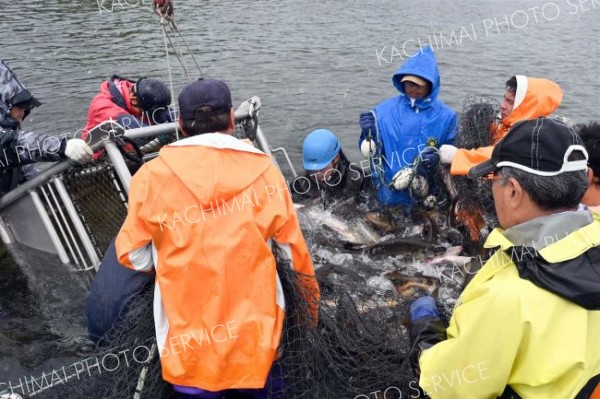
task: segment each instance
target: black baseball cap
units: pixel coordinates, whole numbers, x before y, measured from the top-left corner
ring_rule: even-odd
[[[164,108],[166,109],[171,102],[171,95],[169,89],[166,84],[159,80],[145,77],[138,79],[134,86],[134,90],[139,102],[139,104],[143,111],[151,112],[157,109]]]
[[[42,105],[42,103],[31,94],[28,89],[26,89],[14,95],[11,101],[12,106],[17,106],[25,109],[30,111],[34,108]]]
[[[204,117],[219,115],[230,111],[232,107],[232,102],[230,89],[225,82],[217,79],[199,79],[188,84],[184,87],[179,95],[178,99],[180,110],[180,115],[183,120],[189,120],[200,119]],[[200,112],[199,108],[207,106],[213,107],[211,112]]]
[[[587,170],[588,154],[581,138],[573,129],[563,122],[547,117],[543,117],[535,119],[522,121],[514,125],[502,140],[495,145],[490,160],[480,163],[469,170],[468,177],[473,178],[479,178],[494,172],[498,169],[507,166],[522,170],[540,176],[555,176],[565,172]],[[573,161],[568,160],[569,156],[578,150],[586,159]]]

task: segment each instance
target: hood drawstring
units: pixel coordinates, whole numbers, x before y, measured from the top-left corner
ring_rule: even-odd
[[[411,108],[415,108],[415,112],[418,113],[420,112],[420,110],[417,106],[416,108],[416,103],[417,99],[410,97],[409,97]]]

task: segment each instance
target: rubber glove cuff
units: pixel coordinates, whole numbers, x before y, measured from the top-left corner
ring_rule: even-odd
[[[429,296],[423,296],[412,303],[410,307],[410,313],[411,321],[415,321],[421,318],[426,317],[439,317],[439,314],[436,303],[433,297]]]

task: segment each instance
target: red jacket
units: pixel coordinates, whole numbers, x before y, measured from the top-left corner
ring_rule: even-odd
[[[138,121],[143,116],[132,109],[131,105],[129,92],[131,87],[136,83],[129,80],[123,79],[114,76],[107,80],[102,82],[100,86],[100,92],[91,100],[87,119],[87,123],[82,134],[82,139],[85,140],[90,130],[94,127],[107,120],[112,119],[116,121],[125,116],[135,117]],[[113,96],[110,90],[111,81],[113,84],[120,96]],[[123,126],[126,128],[129,126]]]

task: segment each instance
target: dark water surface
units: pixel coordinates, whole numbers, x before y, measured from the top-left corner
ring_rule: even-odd
[[[300,150],[303,137],[316,127],[328,127],[338,134],[351,160],[360,159],[356,147],[358,113],[395,94],[390,77],[418,42],[432,42],[442,73],[441,98],[458,111],[466,94],[482,94],[500,99],[506,79],[515,74],[549,77],[559,83],[566,93],[559,112],[579,122],[598,119],[598,74],[600,23],[600,1],[584,0],[531,1],[519,0],[437,0],[421,1],[373,0],[317,1],[263,0],[217,1],[175,0],[178,24],[206,75],[225,79],[232,87],[236,104],[255,94],[262,98],[261,124],[273,146],[287,146],[296,165],[300,165]],[[25,126],[41,132],[70,133],[84,126],[89,102],[102,80],[114,73],[134,78],[148,76],[169,80],[161,29],[150,10],[151,0],[76,0],[18,1],[0,0],[0,58],[6,61],[44,104],[29,117]],[[49,334],[20,273],[4,258],[0,265],[0,382],[42,368],[49,357],[61,361],[59,338]],[[176,93],[187,81],[175,57],[170,57]],[[186,58],[188,64],[197,75],[191,59]]]

